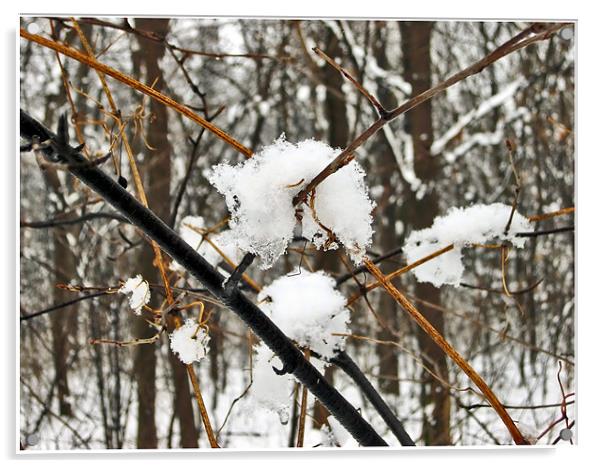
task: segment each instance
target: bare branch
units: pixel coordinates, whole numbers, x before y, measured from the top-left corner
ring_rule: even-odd
[[[369,100],[376,110],[379,116],[385,116],[387,112],[378,100],[370,93],[348,72],[344,68],[339,65],[331,58],[327,54],[317,47],[314,47],[312,50],[319,56],[323,59],[330,65],[338,71],[355,86],[358,91],[365,97]]]
[[[249,157],[253,154],[251,150],[240,143],[228,134],[222,130],[171,98],[119,71],[100,62],[94,58],[81,53],[77,50],[38,35],[32,34],[21,28],[20,33],[21,37],[53,50],[87,65],[94,69],[115,79],[134,89],[147,95],[187,117],[209,131],[247,157]]]
[[[87,221],[98,219],[103,219],[116,220],[122,223],[130,223],[129,219],[117,214],[100,212],[98,213],[88,213],[76,218],[63,219],[57,218],[40,221],[20,221],[20,227],[25,228],[31,228],[35,229],[57,227],[67,225],[72,225],[86,222]]]
[[[375,276],[385,289],[409,314],[412,318],[435,342],[463,371],[477,386],[494,408],[508,429],[516,444],[521,445],[531,445],[521,433],[501,403],[491,389],[475,370],[445,339],[401,292],[393,285],[373,263],[366,259],[364,261],[369,271]]]
[[[546,40],[561,29],[570,24],[564,23],[535,23],[483,58],[470,66],[450,77],[437,85],[418,95],[413,97],[395,109],[382,116],[367,129],[352,141],[348,147],[344,150],[301,191],[293,199],[293,206],[305,201],[311,192],[324,180],[342,167],[349,163],[352,158],[352,153],[389,122],[415,107],[432,98],[453,85],[467,78],[480,72],[487,67],[504,57],[514,52],[539,41]]]

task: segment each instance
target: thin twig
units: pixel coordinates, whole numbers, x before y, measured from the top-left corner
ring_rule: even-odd
[[[553,212],[536,215],[529,216],[528,219],[531,222],[538,222],[542,221],[559,216],[570,214],[575,212],[575,207],[567,207]]]
[[[568,226],[547,230],[536,231],[530,232],[522,232],[514,234],[517,237],[535,237],[547,235],[563,233],[568,232],[573,232],[575,228],[573,224],[572,226]]]
[[[198,405],[205,430],[211,447],[214,448],[220,448],[219,444],[218,444],[206,409],[200,389],[198,382],[197,377],[192,364],[187,364],[186,367],[190,380],[192,384],[194,394]]]
[[[148,208],[148,202],[143,185],[142,181],[131,146],[120,117],[120,112],[113,97],[103,72],[99,68],[95,68],[102,86],[103,91],[109,102],[112,113],[115,117],[119,127],[121,128],[121,136],[130,163],[130,167],[134,178],[136,190],[142,204]],[[155,263],[159,270],[164,284],[169,305],[173,303],[173,298],[161,251],[157,243],[151,240],[151,246],[154,253]],[[94,52],[89,44],[87,39],[74,18],[72,18],[73,25],[79,36],[80,40],[88,56],[81,55],[89,60],[96,61]]]
[[[54,311],[59,310],[79,302],[90,299],[107,295],[113,293],[106,291],[101,291],[103,292],[92,293],[60,304],[56,304],[50,307],[33,313],[22,315],[20,317],[20,321],[26,321],[34,318],[40,316],[47,314]]]
[[[453,243],[430,254],[410,264],[391,273],[386,276],[387,281],[388,281],[409,271],[445,253],[451,251],[454,247]],[[347,300],[347,306],[351,305],[358,299],[374,289],[380,287],[381,283],[379,281],[375,281],[364,287],[364,288],[360,291]],[[366,269],[369,270],[369,269],[366,265]],[[374,262],[370,262],[374,265]]]
[[[279,56],[274,56],[266,54],[248,53],[236,53],[238,54],[219,52],[209,52],[185,48],[177,46],[168,42],[166,38],[151,31],[145,31],[143,29],[132,27],[125,18],[122,25],[94,18],[79,18],[79,22],[122,31],[127,33],[136,35],[155,42],[162,43],[167,47],[183,53],[187,55],[196,55],[218,60],[230,58],[246,58],[256,60],[260,60],[265,59],[286,62],[293,62],[295,58],[287,55]],[[65,23],[70,20],[64,18],[53,18],[51,19]]]
[[[25,228],[30,228],[35,229],[56,227],[77,224],[96,219],[103,219],[116,220],[122,223],[131,223],[128,219],[120,215],[111,213],[97,212],[99,213],[87,213],[77,218],[60,219],[56,218],[42,221],[20,221],[20,227]]]
[[[546,40],[559,30],[570,24],[564,23],[534,23],[486,56],[463,70],[457,73],[435,86],[413,97],[395,109],[382,116],[356,138],[327,166],[293,198],[293,206],[305,201],[311,192],[328,177],[350,162],[353,152],[389,122],[395,119],[408,111],[439,94],[453,85],[471,76],[479,73],[484,69],[502,58],[514,52],[539,41]]]
[[[296,447],[303,447],[304,443],[305,427],[305,423],[307,411],[307,406],[308,394],[307,387],[303,385],[301,401],[301,406],[299,416],[297,439]],[[306,360],[310,359],[310,351],[306,348],[304,351],[304,356]]]
[[[351,74],[338,64],[331,58],[327,54],[317,47],[314,47],[312,50],[319,56],[323,59],[330,65],[338,71],[348,80],[349,80],[362,95],[367,98],[374,107],[380,117],[385,116],[387,112],[378,99],[366,90]]]
[[[462,282],[461,281],[460,286],[465,288],[472,289],[500,294],[505,294],[505,291],[503,290],[470,284]],[[512,296],[521,295],[525,294],[533,290],[543,282],[545,278],[540,278],[532,284],[521,289],[514,291],[509,291]]]
[[[186,107],[169,97],[125,74],[100,62],[94,58],[83,54],[77,50],[41,36],[32,34],[21,28],[20,31],[20,36],[28,40],[53,50],[87,65],[101,73],[106,74],[132,88],[145,94],[180,113],[209,131],[247,157],[249,157],[253,154],[251,150],[239,142],[222,130],[204,119]]]
[[[510,215],[507,223],[504,230],[504,236],[509,232],[514,215],[516,210],[521,189],[521,180],[516,167],[514,160],[514,154],[516,150],[516,146],[512,140],[508,139],[506,141],[506,145],[512,170],[515,180],[514,197]]]
[[[349,272],[341,275],[336,278],[336,285],[337,287],[355,276],[359,274],[367,271],[366,265],[362,265]],[[373,264],[378,264],[395,256],[402,252],[402,247],[398,247],[372,259]]]
[[[552,404],[530,405],[502,405],[507,409],[517,409],[534,410],[541,409],[554,408],[562,406],[562,403],[552,403]],[[461,403],[460,407],[470,410],[474,409],[483,408],[490,408],[493,407],[489,404],[482,404],[462,405]],[[574,401],[566,402],[566,405],[574,404]]]
[[[71,425],[66,419],[56,413],[45,403],[41,397],[37,395],[30,385],[21,377],[20,381],[23,386],[28,390],[30,394],[36,401],[42,405],[46,413],[53,417],[63,424],[67,429],[69,429],[76,439],[78,439],[85,447],[89,449],[91,448],[89,444],[90,436],[86,440],[80,435],[78,430]]]
[[[351,333],[332,333],[333,336],[342,336],[351,339],[373,343],[379,345],[391,346],[399,349],[404,352],[422,368],[443,386],[450,389],[459,392],[471,392],[479,396],[483,396],[478,391],[470,387],[457,387],[442,377],[434,370],[429,368],[423,361],[428,361],[433,367],[437,367],[433,361],[423,354],[421,355],[415,354],[410,350],[402,345],[398,342],[390,340],[383,340],[367,336],[359,335]],[[383,376],[377,376],[381,378]]]
[[[508,429],[516,444],[521,445],[531,445],[521,433],[508,413],[491,389],[478,373],[470,365],[445,339],[402,293],[387,279],[377,266],[372,263],[367,259],[363,260],[369,270],[381,283],[387,292],[409,313],[412,318],[450,358],[454,361],[475,384],[480,389],[496,411]]]
[[[561,439],[562,441],[562,437],[559,435],[552,443],[552,445],[556,445]],[[575,423],[575,420],[573,420],[567,427],[567,429],[572,429]]]
[[[232,401],[224,419],[224,420],[219,428],[216,432],[217,436],[219,436],[222,430],[226,424],[233,409],[237,402],[241,400],[248,392],[251,388],[253,384],[253,383],[252,379],[247,386],[245,388],[241,394]]]
[[[511,341],[520,345],[528,349],[534,350],[555,358],[564,362],[574,367],[575,363],[566,357],[545,349],[533,345],[523,340],[506,334],[506,331],[497,329],[483,322],[473,318],[467,313],[461,313],[442,307],[439,305],[411,295],[407,295],[410,299],[427,307],[431,308],[440,312],[452,315],[461,319],[464,321],[468,321],[475,325],[486,329],[500,336],[501,341]]]

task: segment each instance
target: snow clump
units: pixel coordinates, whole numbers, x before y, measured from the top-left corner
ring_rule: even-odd
[[[345,297],[335,289],[335,280],[324,272],[311,272],[301,269],[300,274],[290,274],[277,279],[259,293],[258,299],[264,302],[260,305],[274,323],[291,339],[295,341],[301,346],[306,346],[327,359],[334,357],[338,350],[343,350],[345,345],[345,336],[333,336],[333,333],[349,334],[348,323],[350,319]]]
[[[372,239],[371,214],[374,204],[370,199],[364,179],[365,173],[355,159],[324,180],[306,202],[295,209],[292,203],[294,197],[339,154],[340,150],[332,148],[324,143],[310,139],[294,144],[281,137],[272,144],[265,147],[251,158],[235,166],[224,164],[216,165],[206,174],[210,182],[226,199],[226,203],[231,215],[230,226],[237,246],[244,251],[258,255],[261,269],[268,269],[282,255],[293,238],[294,229],[300,218],[304,237],[312,241],[316,247],[325,250],[338,248],[340,244],[345,247],[356,264],[360,263]]]
[[[280,376],[275,373],[274,368],[282,369],[282,362],[264,343],[255,348],[256,352],[253,362],[253,384],[250,390],[250,398],[259,406],[273,412],[278,414],[280,421],[283,425],[288,423],[291,404],[291,397],[294,381],[292,377],[288,376]]]
[[[118,291],[118,292],[129,296],[129,304],[136,315],[141,315],[143,307],[149,302],[151,297],[149,283],[139,274],[134,277],[128,279]]]
[[[514,237],[517,232],[529,232],[534,229],[528,219],[515,211],[513,215],[511,226],[507,233],[504,232],[513,207],[499,203],[489,205],[479,204],[464,208],[452,207],[445,216],[436,217],[431,227],[417,231],[412,232],[408,238],[403,250],[410,264],[451,244],[455,245],[454,249],[439,256],[412,270],[418,281],[423,282],[429,282],[438,287],[444,284],[459,286],[464,270],[464,266],[462,262],[462,249],[471,244],[481,244],[494,240],[511,242],[516,248],[524,248],[526,238]]]
[[[183,325],[173,331],[170,336],[170,348],[184,364],[191,364],[202,359],[207,355],[208,345],[210,338],[206,330],[193,319],[187,319]]]

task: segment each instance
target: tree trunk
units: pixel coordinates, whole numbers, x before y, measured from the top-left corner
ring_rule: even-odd
[[[64,416],[73,416],[70,400],[70,391],[68,381],[68,356],[71,342],[76,339],[77,323],[77,312],[78,308],[76,304],[64,308],[59,313],[51,314],[51,325],[53,341],[53,354],[58,402],[60,414]],[[67,237],[68,229],[60,229],[54,228],[53,233],[54,251],[55,283],[68,284],[76,277],[76,259],[69,245]],[[55,303],[63,303],[73,298],[69,291],[54,287],[53,294]]]
[[[393,150],[386,140],[385,135],[381,132],[377,135],[379,160],[374,172],[378,173],[379,181],[383,188],[383,210],[380,215],[375,217],[378,224],[375,230],[378,234],[377,244],[382,252],[389,251],[400,246],[401,242],[400,236],[396,233],[396,221],[401,216],[398,204],[398,186],[401,181],[401,176]],[[394,346],[383,344],[377,344],[376,349],[379,361],[379,389],[386,394],[399,395],[399,366],[398,349]],[[383,292],[379,296],[377,312],[380,318],[387,328],[380,326],[377,333],[377,339],[384,341],[397,341],[397,336],[393,332],[399,329],[399,310],[396,301],[389,295]],[[391,67],[386,54],[386,22],[375,22],[373,51],[377,64],[383,69],[388,71]],[[379,84],[377,89],[378,99],[385,108],[390,109],[397,105],[394,96],[386,87]],[[397,277],[394,281],[398,286],[400,282]],[[395,178],[398,173],[399,177]]]
[[[78,305],[74,304],[65,308],[58,313],[51,314],[50,319],[53,355],[59,413],[63,416],[73,416],[70,400],[70,392],[68,380],[68,360],[70,348],[77,342]],[[77,257],[69,243],[69,234],[77,239],[80,228],[64,226],[52,229],[53,260],[54,270],[54,284],[68,284],[77,279]],[[56,200],[53,204],[55,215],[66,211],[68,207],[65,196],[71,187],[73,180],[71,176],[67,175],[62,183],[55,168],[47,167],[44,171],[43,176],[47,185],[56,196]],[[53,303],[63,303],[73,298],[72,293],[55,287],[53,291]],[[57,103],[67,103],[67,96],[64,84],[60,83],[57,98]],[[46,109],[45,121],[50,122],[56,122],[55,107],[49,105]],[[80,65],[77,69],[77,80],[81,80],[88,70],[86,66]],[[82,116],[84,109],[80,102],[76,101],[77,112]],[[62,215],[65,220],[75,215],[72,214]],[[64,41],[69,42],[74,38],[67,35]]]
[[[147,150],[144,167],[145,183],[145,190],[150,208],[163,220],[168,220],[170,213],[171,148],[168,139],[168,117],[167,108],[151,99],[150,104],[151,118],[146,131],[147,143],[153,150]],[[141,346],[136,349],[134,366],[138,390],[138,430],[137,443],[139,448],[157,448],[157,429],[155,424],[156,374],[157,359],[154,346]],[[187,373],[185,366],[176,358],[169,356],[175,390],[175,411],[180,424],[181,446],[187,448],[198,448],[198,433],[195,425]],[[138,40],[144,53],[140,55],[140,64],[144,67],[147,83],[154,84],[155,90],[162,91],[165,86],[163,74],[159,64],[165,52],[165,45],[139,37]],[[148,243],[143,248],[140,259],[141,273],[146,279],[161,282],[160,274],[154,262],[154,252]],[[135,20],[137,27],[160,36],[167,35],[169,20],[140,18]],[[147,337],[154,332],[143,320],[136,320],[135,332],[138,337]],[[157,307],[158,303],[153,301],[152,306]]]
[[[411,135],[414,153],[414,169],[417,176],[428,187],[423,197],[414,199],[413,208],[407,211],[406,221],[414,229],[420,229],[430,226],[438,213],[439,199],[435,183],[439,173],[438,160],[430,156],[430,147],[433,141],[433,130],[431,101],[427,101],[406,114],[406,122]],[[430,41],[432,29],[432,22],[401,22],[401,28],[405,78],[412,86],[413,95],[417,95],[431,87]],[[449,390],[424,370],[423,375],[422,404],[423,409],[433,405],[432,413],[424,415],[423,430],[423,438],[426,445],[450,445],[450,397]],[[426,365],[445,381],[449,380],[448,370],[445,353],[422,330],[418,330],[418,343]],[[441,304],[440,291],[429,283],[416,283],[416,297],[437,305]],[[441,312],[424,306],[421,312],[439,332],[445,335],[445,321]]]

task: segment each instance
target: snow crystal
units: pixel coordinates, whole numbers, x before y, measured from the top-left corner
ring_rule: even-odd
[[[206,228],[204,218],[200,216],[186,216],[180,223],[180,236],[204,258],[209,263],[215,267],[224,260],[223,254],[235,264],[240,262],[244,254],[236,245],[233,233],[229,230],[225,230],[217,234],[207,234],[205,241],[202,234]],[[174,261],[170,266],[173,271],[184,273],[184,269],[181,265]]]
[[[231,217],[230,225],[237,246],[244,251],[256,254],[260,260],[260,268],[267,269],[284,253],[293,236],[298,217],[302,217],[303,236],[311,240],[317,247],[325,250],[337,248],[341,244],[348,250],[351,257],[356,263],[360,262],[372,239],[371,212],[374,206],[368,195],[364,180],[365,174],[357,162],[352,161],[322,182],[305,204],[296,211],[292,204],[293,197],[300,191],[339,154],[339,150],[314,140],[306,140],[296,144],[289,143],[282,137],[236,167],[222,164],[213,167],[207,174],[209,180],[225,198]]]
[[[130,294],[129,301],[130,306],[136,315],[140,315],[144,306],[150,301],[150,289],[148,283],[140,274],[128,279],[118,291],[118,292],[126,295]]]
[[[173,331],[170,336],[170,348],[185,365],[203,359],[207,353],[208,343],[210,338],[205,329],[198,324],[194,319],[187,319],[183,325]]]
[[[282,361],[265,345],[263,344],[256,347],[256,353],[253,363],[253,384],[250,390],[250,398],[258,405],[264,408],[277,413],[282,424],[288,423],[290,411],[293,380],[290,376],[280,376],[275,373],[273,368],[282,369]]]
[[[346,300],[342,294],[335,289],[335,280],[324,272],[311,273],[301,268],[300,274],[280,277],[262,290],[258,296],[259,301],[270,298],[261,304],[262,308],[279,328],[290,338],[295,341],[301,346],[307,346],[326,358],[334,357],[336,351],[344,349],[345,341],[345,336],[333,336],[333,333],[348,333],[349,311],[345,308]]]
[[[437,217],[430,228],[412,232],[403,248],[408,263],[412,263],[453,243],[454,249],[412,270],[419,282],[429,282],[438,287],[445,283],[458,286],[462,279],[464,268],[462,261],[462,248],[472,244],[484,243],[494,240],[511,242],[514,246],[520,248],[524,247],[526,239],[515,237],[516,232],[532,232],[533,228],[527,218],[515,212],[508,233],[504,233],[512,208],[500,203],[487,205],[480,204],[465,208],[452,207],[446,215]]]

